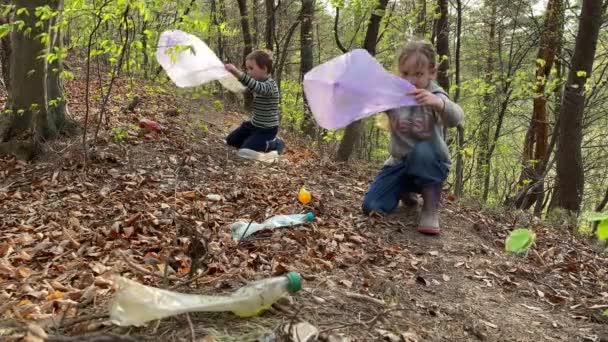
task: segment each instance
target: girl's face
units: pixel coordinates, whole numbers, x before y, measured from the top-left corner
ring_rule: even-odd
[[[254,59],[247,59],[246,61],[246,65],[247,73],[254,79],[259,81],[262,80],[266,79],[268,75],[267,69],[265,67],[263,68],[258,65]]]
[[[425,56],[418,54],[413,54],[401,62],[399,66],[399,72],[400,76],[408,81],[416,87],[416,88],[423,89],[427,88],[430,82],[436,78],[436,68],[430,65],[429,61]]]

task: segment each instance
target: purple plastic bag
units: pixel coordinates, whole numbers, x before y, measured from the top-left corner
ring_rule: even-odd
[[[305,95],[316,122],[322,127],[328,129],[335,129],[342,128],[353,122],[386,110],[407,106],[414,106],[418,104],[413,97],[407,94],[415,88],[411,83],[388,72],[364,49],[357,49],[329,61],[314,68],[305,75],[303,84]]]

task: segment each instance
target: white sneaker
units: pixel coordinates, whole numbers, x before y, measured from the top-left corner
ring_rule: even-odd
[[[270,163],[275,162],[279,157],[278,151],[273,151],[266,153],[259,152],[249,149],[238,149],[237,156],[247,159],[260,161]]]

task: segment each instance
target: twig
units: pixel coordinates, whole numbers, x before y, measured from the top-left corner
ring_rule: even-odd
[[[194,328],[192,322],[190,318],[189,313],[185,313],[186,317],[189,324],[191,335],[192,342],[194,342],[196,341],[196,337]]]
[[[207,271],[200,274],[185,281],[179,283],[169,288],[170,290],[174,290],[178,288],[183,286],[188,285],[205,276],[208,274],[208,271]],[[216,278],[212,279],[214,280],[218,279]]]
[[[243,243],[241,242],[244,241],[244,237],[245,237],[249,229],[255,218],[252,218],[249,223],[245,230],[239,239],[239,240],[236,247],[238,250],[239,246]]]
[[[367,321],[361,322],[356,322],[344,324],[340,326],[333,327],[322,330],[318,334],[321,335],[325,333],[330,331],[342,329],[348,327],[359,325],[362,325],[368,327],[370,331],[371,330],[378,320],[383,316],[391,312],[397,311],[406,310],[405,308],[395,308],[391,309],[385,310],[379,313],[371,319]]]
[[[346,292],[345,295],[347,297],[353,299],[361,300],[369,302],[376,304],[380,306],[386,306],[386,304],[384,301],[374,298],[370,297],[366,295],[349,292]]]
[[[134,270],[144,274],[154,276],[161,279],[161,280],[164,279],[164,276],[150,271],[140,266],[133,263],[124,252],[119,252],[119,253],[123,259],[127,264],[129,266]],[[176,277],[170,276],[167,276],[168,280],[179,281],[182,279]]]

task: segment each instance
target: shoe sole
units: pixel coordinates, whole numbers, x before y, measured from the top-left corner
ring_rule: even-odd
[[[268,153],[263,153],[247,149],[241,149],[237,152],[237,156],[241,157],[246,159],[259,161],[269,163],[273,162],[277,160],[279,156],[277,152],[276,151],[272,151]]]
[[[418,228],[418,232],[419,232],[426,235],[437,235],[441,234],[441,229],[437,227],[420,227]]]

